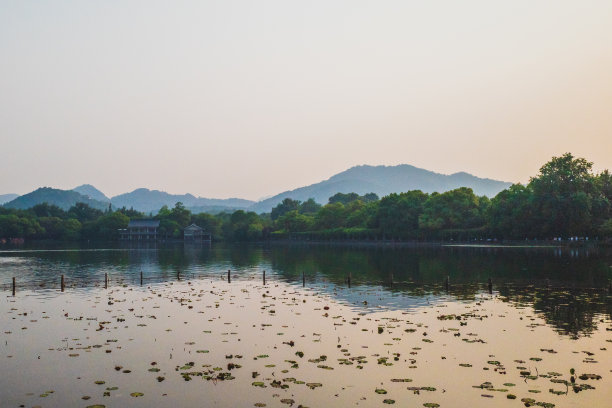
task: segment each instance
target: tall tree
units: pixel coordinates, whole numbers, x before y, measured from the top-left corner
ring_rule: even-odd
[[[529,184],[533,191],[534,223],[539,226],[539,235],[543,237],[585,235],[591,231],[592,211],[594,196],[596,192],[595,179],[592,173],[592,163],[582,158],[575,158],[570,152],[558,157],[554,157],[540,169],[540,173],[531,179]]]
[[[379,203],[377,208],[375,225],[383,235],[383,237],[396,238],[416,238],[419,225],[419,217],[423,211],[423,206],[429,196],[419,190],[416,190],[398,194],[394,193],[382,198]]]
[[[300,200],[294,200],[290,198],[285,198],[284,200],[271,210],[271,219],[274,220],[291,211],[299,210],[300,204]]]

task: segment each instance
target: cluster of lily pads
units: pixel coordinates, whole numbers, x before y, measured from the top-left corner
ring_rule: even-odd
[[[495,296],[484,295],[470,302],[429,305],[409,312],[381,310],[363,303],[341,304],[327,295],[282,284],[260,285],[248,282],[227,283],[201,281],[158,285],[135,291],[129,287],[99,292],[93,303],[97,313],[62,311],[60,318],[74,330],[62,338],[62,343],[46,351],[63,353],[70,360],[89,359],[96,362],[95,375],[100,377],[81,399],[115,404],[124,388],[129,397],[150,405],[161,396],[167,396],[178,381],[196,395],[211,387],[238,385],[242,391],[247,387],[253,392],[254,406],[262,408],[275,401],[290,406],[304,407],[322,399],[348,401],[368,401],[368,405],[403,403],[410,400],[428,408],[442,407],[452,393],[476,391],[471,398],[505,398],[527,406],[554,407],[559,398],[598,390],[598,382],[607,384],[601,371],[585,371],[584,366],[597,367],[596,351],[582,351],[559,357],[559,351],[549,347],[530,350],[524,359],[509,359],[486,353],[496,346],[493,306],[500,307]],[[138,353],[140,338],[161,339],[156,359],[119,361],[128,351]],[[469,390],[457,390],[445,376],[435,376],[427,372],[429,365],[444,368],[449,376],[457,375],[474,380]],[[526,318],[526,329],[533,330],[541,323],[533,317],[520,314],[519,322]],[[149,379],[145,389],[135,389],[132,377]],[[482,352],[482,358],[465,359],[460,350]],[[9,310],[23,321],[28,313],[17,307]],[[580,371],[566,368],[569,363],[581,365]],[[45,391],[39,398],[54,397],[54,391]],[[609,361],[607,349],[601,346],[599,352]],[[75,333],[86,329],[86,338]],[[181,339],[172,344],[163,339]],[[549,367],[561,366],[558,373]],[[206,328],[196,332],[191,327]],[[90,408],[105,406],[93,404]]]

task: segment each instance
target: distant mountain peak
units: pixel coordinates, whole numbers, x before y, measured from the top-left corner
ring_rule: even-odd
[[[74,191],[92,199],[103,202],[110,202],[110,199],[103,193],[91,184],[84,184],[79,186],[72,189]]]
[[[253,201],[233,198],[225,199],[216,199],[197,197],[189,193],[185,194],[172,194],[158,190],[150,190],[146,188],[138,188],[131,192],[112,197],[111,201],[114,207],[122,208],[120,207],[132,208],[147,213],[155,213],[164,206],[170,207],[174,207],[176,203],[181,202],[186,207],[196,212],[217,212],[227,210],[245,209],[254,203]]]
[[[8,208],[25,209],[30,208],[38,204],[47,203],[51,205],[55,205],[66,210],[78,203],[84,203],[94,208],[105,210],[108,206],[108,202],[93,199],[74,190],[64,190],[47,187],[41,187],[27,194],[18,197],[11,201],[3,205]]]
[[[354,192],[361,195],[372,192],[382,197],[392,193],[406,192],[412,190],[420,190],[427,193],[448,191],[460,187],[471,187],[477,195],[494,196],[512,184],[506,182],[480,178],[465,172],[460,172],[449,175],[438,173],[413,166],[409,164],[389,165],[357,165],[332,176],[328,179],[311,185],[284,192],[253,205],[250,209],[257,212],[267,212],[285,198],[290,198],[302,201],[312,198],[322,204],[326,204],[331,196],[339,192],[344,193]]]

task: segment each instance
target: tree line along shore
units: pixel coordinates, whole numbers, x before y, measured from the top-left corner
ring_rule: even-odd
[[[81,202],[67,210],[43,202],[25,211],[0,207],[0,242],[15,240],[93,240],[106,241],[119,239],[118,230],[127,227],[129,220],[151,218],[159,220],[159,232],[168,237],[180,238],[184,227],[194,223],[212,234],[213,240],[231,242],[273,240],[317,240],[470,241],[477,240],[494,241],[517,240],[610,240],[612,236],[612,175],[608,170],[595,174],[592,169],[593,163],[567,153],[559,157],[553,157],[526,185],[515,184],[491,198],[475,195],[472,189],[463,187],[442,193],[428,194],[418,190],[391,194],[381,198],[374,194],[339,193],[329,198],[329,202],[323,206],[312,199],[303,202],[286,198],[268,213],[259,214],[242,210],[217,214],[193,213],[177,202],[173,208],[163,207],[155,214],[145,214],[128,208],[101,211]]]

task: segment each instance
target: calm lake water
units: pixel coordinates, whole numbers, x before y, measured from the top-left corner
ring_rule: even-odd
[[[278,245],[274,246],[234,246],[106,247],[41,245],[15,248],[0,247],[0,371],[0,406],[5,407],[143,407],[362,406],[490,407],[507,406],[608,407],[612,398],[612,299],[608,289],[612,273],[612,250],[599,248],[430,247]],[[12,296],[12,277],[16,277],[16,296]],[[60,286],[61,274],[66,281],[63,293]]]

